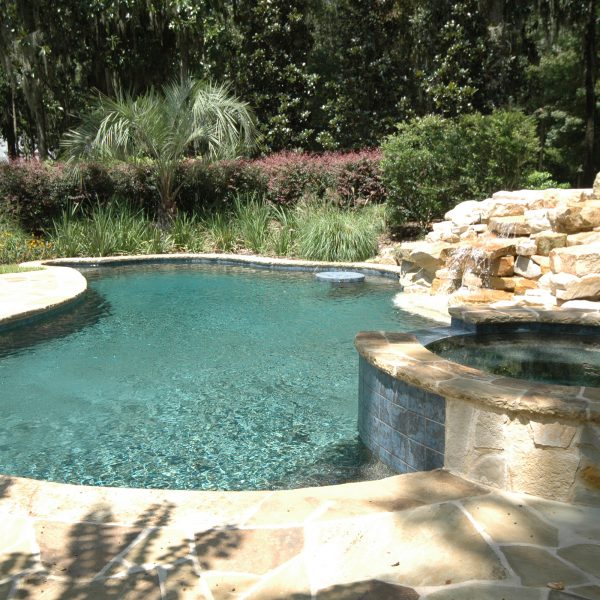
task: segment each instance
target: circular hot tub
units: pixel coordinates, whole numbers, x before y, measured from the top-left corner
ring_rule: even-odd
[[[401,472],[426,470],[442,466],[466,478],[512,491],[529,493],[559,501],[600,504],[600,385],[598,381],[600,314],[574,310],[557,310],[536,314],[531,311],[497,311],[480,309],[472,312],[454,312],[452,326],[408,333],[362,332],[354,340],[360,357],[359,431],[366,445],[385,462]]]

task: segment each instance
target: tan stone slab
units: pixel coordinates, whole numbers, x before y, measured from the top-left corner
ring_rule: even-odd
[[[144,537],[129,549],[129,551],[123,556],[127,561],[133,564],[142,565],[147,564],[168,565],[185,558],[190,555],[193,539],[180,530],[164,527],[153,529]]]
[[[577,544],[564,548],[562,548],[557,552],[559,556],[594,576],[600,578],[600,544]]]
[[[316,519],[322,521],[344,518],[350,518],[380,512],[396,512],[408,510],[427,504],[431,504],[473,496],[477,496],[488,493],[488,489],[465,481],[441,469],[427,472],[408,474],[385,479],[326,488],[322,488],[324,493],[320,495],[326,508]]]
[[[207,570],[230,571],[257,574],[263,574],[287,562],[302,552],[305,537],[301,528],[261,529],[232,529],[210,530],[196,534],[196,553],[203,569]]]
[[[477,583],[464,586],[439,590],[427,595],[426,600],[545,600],[545,593],[540,590],[504,585],[499,585],[495,583]]]
[[[166,571],[166,576],[163,583],[164,592],[162,600],[209,600],[209,596],[203,593],[200,578],[191,562],[187,561],[179,563]]]
[[[531,507],[541,514],[543,518],[556,526],[576,534],[584,538],[600,542],[600,507],[575,505],[545,500],[541,498],[531,497],[525,497],[524,501],[526,505]]]
[[[578,571],[568,566],[543,549],[526,546],[503,546],[502,550],[514,571],[520,577],[522,585],[530,587],[546,586],[550,582],[560,582],[569,585],[588,583],[585,577]]]
[[[70,522],[81,521],[135,525],[141,528],[170,525],[177,528],[196,529],[240,524],[246,513],[251,513],[260,506],[261,501],[268,496],[270,492],[203,492],[148,489],[108,488],[40,482],[36,482],[34,489],[28,488],[33,497],[29,499],[25,497],[27,485],[21,490],[21,483],[29,480],[14,478],[16,483],[11,490],[25,501],[29,500],[29,510],[33,516],[41,518],[51,517]]]
[[[421,596],[413,589],[408,587],[381,581],[375,579],[373,580],[356,582],[343,585],[335,585],[318,591],[316,595],[317,600],[418,600]],[[293,596],[293,600],[309,600],[312,596]]]
[[[205,581],[212,594],[214,600],[236,600],[243,594],[260,581],[260,576],[256,575],[227,572],[205,571],[202,575],[203,580]]]
[[[275,598],[294,598],[303,597],[307,599],[311,598],[311,585],[306,571],[304,557],[298,556],[282,567],[266,575],[254,586],[246,593],[245,598],[253,600],[271,600]]]
[[[37,550],[35,540],[35,535],[32,521],[25,515],[2,510],[0,514],[0,579],[14,575],[39,565],[36,554]]]
[[[82,523],[68,524],[50,521],[37,521],[35,525],[37,539],[40,549],[42,563],[51,575],[55,575],[75,578],[82,577],[90,578],[96,575],[133,542],[139,534],[140,530],[118,526],[113,526],[95,523]]]
[[[57,267],[45,267],[44,269],[25,273],[0,275],[0,322],[7,322],[37,314],[71,301],[84,293],[87,287],[87,281],[79,272],[71,268]]]
[[[520,215],[514,216],[502,216],[490,218],[488,226],[491,231],[505,237],[514,236],[526,236],[531,234],[532,230],[531,226],[527,221],[524,216]]]
[[[579,586],[570,588],[568,592],[551,591],[548,597],[548,600],[579,600],[583,599],[588,600],[600,600],[600,586],[591,585],[589,586]]]
[[[498,544],[512,543],[526,543],[554,547],[558,546],[558,530],[540,519],[523,505],[519,505],[498,495],[489,495],[482,498],[474,498],[461,501],[464,507],[492,538]]]
[[[507,577],[502,565],[459,508],[451,504],[442,504],[418,508],[408,511],[334,523],[309,523],[306,528],[306,555],[309,562],[311,581],[319,588],[377,578],[409,586],[428,586],[443,585],[448,578],[458,582],[474,579],[498,580]]]
[[[69,579],[51,579],[44,577],[34,576],[28,577],[20,581],[17,589],[16,598],[42,598],[46,600],[117,600],[162,600],[158,578],[156,572],[131,574],[124,578],[114,578],[93,582],[87,580]]]

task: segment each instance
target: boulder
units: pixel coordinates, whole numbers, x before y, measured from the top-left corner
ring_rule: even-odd
[[[532,258],[524,256],[518,256],[515,262],[514,269],[514,273],[528,279],[536,279],[542,276],[542,269]]]
[[[469,200],[460,203],[444,215],[445,219],[457,225],[466,226],[478,223],[480,223],[482,218],[482,212],[486,212],[481,210],[481,201]]]
[[[532,236],[536,243],[536,250],[535,254],[544,256],[548,256],[553,249],[566,246],[567,239],[567,235],[563,233],[559,233],[551,231],[543,231]]]
[[[584,202],[591,199],[591,189],[569,189],[554,188],[550,189],[544,190],[544,208],[551,208],[556,207],[561,204],[575,203]]]
[[[594,181],[592,195],[595,199],[600,199],[600,171],[596,176]]]
[[[570,309],[568,308],[583,310],[596,311],[600,311],[600,301],[576,300],[565,301],[561,306],[563,308]]]
[[[524,306],[539,306],[552,307],[557,305],[556,297],[552,295],[548,289],[534,288],[536,289],[527,289],[522,296],[515,297],[515,299],[519,299]]]
[[[495,290],[500,290],[510,292],[514,292],[515,288],[515,281],[513,277],[491,276],[487,282],[489,288]]]
[[[481,277],[472,272],[464,272],[462,279],[462,285],[468,289],[481,288],[483,287],[483,282]]]
[[[429,274],[433,276],[436,270],[442,267],[445,260],[441,257],[443,252],[453,247],[452,245],[444,242],[440,242],[432,243],[419,241],[417,242],[406,242],[397,247],[396,254],[396,258],[399,262],[403,262],[411,263],[424,270]]]
[[[526,290],[537,289],[538,285],[536,281],[522,277],[513,277],[514,283],[514,293],[520,295],[524,294]]]
[[[514,273],[515,256],[504,256],[499,258],[495,259],[490,263],[488,271],[490,276],[509,277],[513,275]]]
[[[456,227],[451,221],[443,221],[441,222],[433,223],[432,226],[433,233],[436,240],[449,243],[455,243],[459,241],[460,230],[457,232]]]
[[[525,201],[518,199],[511,200],[509,199],[501,199],[499,200],[495,200],[491,206],[489,214],[490,219],[497,217],[509,217],[523,215],[528,206]]]
[[[538,288],[542,289],[551,290],[552,284],[552,274],[553,273],[549,272],[548,273],[544,273],[537,281]]]
[[[525,236],[531,234],[531,227],[526,221],[523,215],[517,216],[491,217],[489,223],[489,230],[501,236],[507,237],[510,236]]]
[[[564,205],[560,205],[550,213],[550,220],[552,225],[552,229],[556,231],[571,234],[591,230],[600,225],[600,198],[583,202],[570,202]]]
[[[581,298],[600,299],[600,274],[593,274],[580,277],[567,273],[552,274],[552,293],[560,300],[569,300]]]
[[[548,214],[548,209],[541,208],[543,209],[530,210],[526,210],[524,214],[525,220],[531,231],[531,233],[536,233],[550,229],[551,226]]]
[[[452,293],[459,289],[461,285],[461,280],[451,279],[445,279],[435,278],[432,283],[430,291],[430,295],[447,295]]]
[[[555,249],[550,254],[550,267],[553,273],[567,273],[581,277],[586,275],[595,274],[600,275],[600,243],[595,244],[581,245]]]
[[[467,230],[460,234],[460,241],[474,241],[478,239],[478,234],[470,228],[467,229]]]
[[[550,260],[548,256],[534,255],[530,258],[535,264],[539,265],[541,269],[543,274],[550,272]]]
[[[496,202],[512,202],[524,206],[525,209],[533,209],[544,208],[545,195],[545,191],[539,190],[519,190],[515,191],[501,191],[497,192],[492,195],[492,200]]]
[[[537,244],[535,240],[530,238],[525,238],[516,244],[516,254],[523,256],[531,256],[536,254],[537,250]]]
[[[488,304],[499,301],[512,299],[513,295],[510,293],[505,291],[489,289],[480,289],[475,291],[459,290],[449,297],[449,305],[454,306],[468,304]]]
[[[600,231],[589,231],[587,232],[583,232],[572,234],[567,236],[567,246],[584,245],[582,244],[600,243]]]

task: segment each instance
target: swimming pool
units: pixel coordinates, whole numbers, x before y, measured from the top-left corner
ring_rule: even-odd
[[[0,471],[9,474],[70,483],[113,486],[191,489],[274,489],[338,483],[387,474],[381,465],[373,464],[357,435],[357,363],[352,341],[357,331],[366,329],[406,331],[431,324],[394,307],[397,284],[382,277],[367,277],[365,284],[337,286],[315,280],[314,274],[227,266],[176,264],[149,264],[84,270],[90,289],[76,305],[25,326],[0,331]]]

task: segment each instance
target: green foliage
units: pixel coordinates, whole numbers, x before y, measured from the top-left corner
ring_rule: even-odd
[[[256,111],[260,133],[259,144],[262,150],[267,152],[285,149],[313,147],[314,132],[311,126],[311,112],[318,75],[310,72],[307,66],[309,52],[312,45],[312,35],[306,19],[311,5],[310,0],[243,0],[233,4],[231,24],[234,35],[228,65],[231,78],[236,88]]]
[[[365,208],[358,212],[344,211],[331,206],[313,206],[309,204],[298,208],[298,214],[296,218],[297,236],[297,256],[311,260],[356,262],[365,260],[377,255],[377,238],[382,233],[384,220],[383,215],[384,211],[383,207],[377,206]]]
[[[566,189],[570,188],[569,184],[564,183],[560,183],[554,180],[549,172],[543,171],[532,171],[525,179],[524,189],[528,189],[539,190],[559,188]]]
[[[208,250],[205,230],[202,224],[196,216],[185,213],[178,213],[171,225],[170,232],[170,236],[175,250],[183,252],[204,252]]]
[[[272,219],[270,223],[270,227],[268,247],[269,251],[277,256],[283,257],[292,255],[297,234],[297,211],[279,206],[272,206],[271,211]]]
[[[4,265],[43,259],[53,255],[54,249],[51,244],[39,237],[27,234],[11,219],[0,213],[0,265]]]
[[[60,256],[106,256],[124,254],[138,254],[161,253],[172,249],[172,240],[140,212],[136,212],[127,207],[114,204],[106,206],[97,206],[89,214],[77,208],[63,212],[60,218],[54,222],[52,229],[47,233],[56,254]]]
[[[519,111],[496,111],[488,116],[474,114],[452,119],[430,116],[400,124],[397,133],[384,142],[382,164],[391,212],[390,219],[392,226],[397,227],[412,221],[424,230],[433,218],[441,217],[451,207],[464,200],[484,197],[500,189],[516,189],[524,186],[537,161],[539,146],[534,121]]]
[[[29,272],[34,271],[41,270],[41,267],[22,267],[17,264],[0,264],[0,275],[4,274]]]
[[[104,95],[99,95],[96,107],[86,115],[78,128],[71,130],[63,137],[62,146],[70,160],[95,159],[106,162],[118,161],[133,162],[150,160],[154,171],[163,217],[176,214],[178,189],[176,178],[178,166],[190,151],[208,161],[235,157],[239,151],[252,147],[255,135],[253,117],[247,105],[231,95],[228,86],[221,86],[186,78],[180,82],[164,85],[160,93],[151,90],[135,97],[120,93],[114,99]]]
[[[393,131],[397,122],[433,113],[448,116],[519,105],[538,117],[543,150],[537,165],[558,180],[581,184],[589,178],[589,160],[600,170],[600,153],[591,133],[598,139],[598,69],[592,74],[594,55],[584,49],[596,47],[596,65],[600,60],[600,17],[598,4],[576,0],[517,2],[466,0],[239,0],[227,3],[218,1],[94,0],[90,3],[38,0],[34,3],[5,2],[0,21],[0,136],[7,140],[11,157],[55,157],[60,137],[73,125],[75,118],[93,108],[92,88],[112,98],[123,88],[138,96],[175,79],[224,80],[257,111],[261,151],[267,153],[275,149],[319,151],[373,147]]]
[[[449,206],[452,201],[452,196],[458,193],[454,187],[458,177],[456,161],[457,128],[454,121],[435,116],[421,118],[398,124],[398,133],[387,138],[382,147],[384,182],[388,191],[388,203],[391,209],[390,217],[392,226],[398,226],[408,222],[415,222],[424,230],[433,218],[443,213]]]
[[[235,200],[235,211],[233,216],[238,232],[240,239],[243,243],[244,247],[256,254],[261,254],[266,250],[270,235],[269,229],[271,218],[271,208],[254,194],[246,197],[237,197]]]
[[[221,212],[217,212],[206,217],[203,221],[203,227],[206,232],[207,245],[210,251],[217,252],[232,252],[236,250],[238,239],[237,229],[231,215]]]
[[[386,200],[379,163],[381,154],[375,150],[352,153],[331,153],[321,156],[292,153],[276,154],[256,161],[228,160],[210,164],[200,160],[186,160],[177,166],[175,173],[175,185],[179,188],[178,202],[180,211],[191,214],[233,210],[233,198],[239,195],[250,194],[265,198],[272,203],[293,205],[309,194],[330,198],[341,206],[354,207],[370,203],[380,203]],[[37,161],[17,161],[10,164],[0,164],[0,209],[9,214],[27,230],[38,232],[48,229],[68,206],[76,205],[87,211],[98,204],[106,205],[116,197],[155,219],[160,202],[152,167],[149,163],[103,165],[99,163],[83,163],[78,166],[79,179],[74,179],[61,163],[41,163]]]

